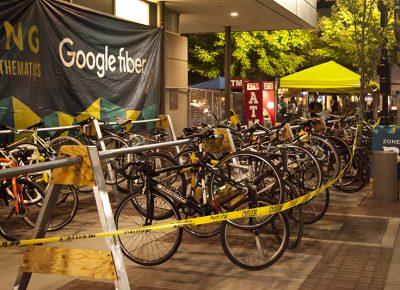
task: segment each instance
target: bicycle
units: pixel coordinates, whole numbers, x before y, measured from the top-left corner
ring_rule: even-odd
[[[42,178],[43,174],[37,174],[35,178],[30,177],[14,177],[3,180],[0,186],[0,235],[9,240],[17,240],[30,238],[31,229],[35,226],[35,223],[40,211],[45,194],[44,189],[35,182],[39,177]],[[76,213],[77,205],[77,197],[75,187],[68,187],[68,190],[64,190],[60,193],[55,210],[49,222],[47,230],[54,231],[62,228],[71,222]],[[18,148],[10,151],[11,158],[0,158],[0,164],[3,168],[16,167],[31,156],[33,149]],[[72,197],[72,206],[73,204],[72,212],[68,205]]]
[[[61,136],[50,140],[41,138],[38,132],[38,128],[44,124],[44,120],[40,120],[40,121],[26,128],[25,130],[31,130],[28,136],[23,137],[20,139],[11,143],[6,144],[4,147],[6,150],[10,149],[26,147],[27,148],[35,148],[35,154],[39,155],[43,155],[47,159],[51,159],[55,157],[59,151],[62,145],[81,145],[83,144],[76,139],[68,136]],[[19,131],[4,124],[0,125],[0,130],[11,130],[15,134],[19,134]]]
[[[137,225],[142,226],[166,221],[177,220],[181,218],[180,211],[189,216],[203,216],[215,212],[223,212],[232,208],[231,201],[244,202],[251,208],[258,206],[257,202],[269,203],[260,195],[273,186],[267,179],[273,177],[273,182],[278,183],[280,189],[279,194],[283,194],[283,183],[279,173],[273,164],[260,154],[253,152],[236,152],[225,156],[215,167],[200,159],[196,164],[177,164],[160,169],[154,168],[155,162],[146,159],[129,165],[130,179],[141,179],[141,186],[118,205],[115,216],[117,228],[122,229]],[[182,237],[182,228],[175,228],[162,233],[153,232],[143,233],[133,236],[119,236],[122,252],[131,260],[142,265],[156,265],[166,261],[171,258],[178,248]],[[206,173],[210,173],[209,190],[203,190],[200,201],[186,195],[185,176],[182,170],[194,167],[203,167]],[[275,222],[275,215],[258,218],[251,218],[248,222],[238,221],[229,221],[230,225],[251,231],[260,229]],[[259,267],[267,267],[278,259],[286,248],[289,233],[286,215],[280,212],[279,219],[283,219],[284,231],[277,236],[276,241],[280,246],[275,249],[278,253],[273,260],[262,263]],[[205,132],[192,135],[192,139],[203,140],[212,136],[212,129]],[[218,200],[217,195],[223,191],[225,196],[223,200]],[[221,241],[228,244],[229,238]],[[164,179],[162,174],[167,174]],[[161,153],[151,153],[155,155]]]

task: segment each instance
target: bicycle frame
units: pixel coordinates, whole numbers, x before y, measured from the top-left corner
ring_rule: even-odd
[[[17,184],[17,177],[13,177],[11,178],[12,186],[12,192],[10,192],[8,188],[6,190],[7,194],[13,199],[14,207],[16,211],[17,214],[24,213],[24,200],[22,192],[18,187]],[[18,166],[16,160],[13,160],[5,158],[0,158],[0,165],[3,169],[5,168],[14,167]],[[5,181],[5,179],[2,180]]]
[[[191,199],[185,196],[182,196],[179,191],[167,187],[158,180],[153,179],[152,176],[157,176],[162,173],[186,171],[197,167],[203,168],[204,173],[210,173],[218,175],[224,183],[221,188],[226,191],[234,186],[241,189],[247,194],[248,189],[242,186],[239,182],[227,177],[220,172],[218,168],[210,164],[200,160],[199,162],[187,164],[178,165],[156,170],[152,170],[146,160],[144,166],[144,175],[150,177],[145,180],[144,192],[146,188],[150,188],[165,195],[171,199],[179,203],[184,205],[197,212],[203,214],[205,213],[205,209],[199,206]],[[209,204],[216,210],[220,211],[220,205],[214,200],[209,201],[205,187],[202,193],[206,196],[203,200],[203,205],[205,206]],[[231,201],[242,194],[239,190],[232,195],[225,199],[223,203],[227,203]],[[172,176],[161,181],[166,182],[169,178],[175,178]],[[204,177],[200,179],[204,181]],[[146,191],[151,195],[150,191]]]

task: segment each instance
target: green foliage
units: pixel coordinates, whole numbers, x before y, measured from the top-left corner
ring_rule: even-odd
[[[294,72],[303,64],[306,57],[303,52],[308,50],[314,32],[309,30],[292,30],[290,31],[283,30],[278,31],[232,32],[232,58],[231,75],[240,76],[251,79],[268,79],[283,76]],[[214,78],[224,74],[224,33],[217,33],[213,34],[194,34],[188,35],[189,41],[189,69],[193,79],[196,75],[208,78]]]
[[[213,34],[194,34],[188,35],[189,41],[188,50],[189,48],[189,71],[192,75],[194,79],[196,76],[205,77],[205,79],[211,79],[219,76],[223,74],[224,62],[224,33],[215,33]]]
[[[281,77],[294,72],[304,63],[305,57],[304,53],[310,45],[311,35],[310,31],[304,30],[281,30],[281,31],[249,32],[233,33],[233,41],[234,47],[232,51],[232,74],[253,79],[264,79],[268,78]]]
[[[394,36],[394,27],[395,23],[393,19],[394,0],[385,0],[389,13],[388,27],[384,32],[380,25],[380,13],[377,6],[378,0],[337,0],[330,18],[324,17],[319,18],[318,27],[313,30],[291,30],[269,31],[237,32],[232,33],[232,55],[231,76],[240,76],[251,79],[271,79],[287,75],[299,70],[331,60],[335,61],[359,73],[363,71],[366,80],[370,80],[376,72],[380,56],[380,47],[387,46],[389,53],[389,59],[393,62],[395,55],[396,40]],[[224,33],[217,33],[213,34],[189,34],[189,70],[191,79],[199,78],[210,79],[224,74]],[[387,42],[382,43],[382,35],[386,35]]]

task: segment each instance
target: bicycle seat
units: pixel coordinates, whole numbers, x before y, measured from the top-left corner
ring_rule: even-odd
[[[118,124],[124,126],[131,123],[133,121],[129,119],[124,119],[116,117],[116,120]]]
[[[187,127],[183,129],[183,131],[184,135],[188,136],[199,132],[200,131],[196,128]]]
[[[36,123],[26,128],[27,130],[34,129],[38,128],[44,125],[44,121],[42,120],[41,120]]]
[[[77,123],[79,126],[82,126],[91,124],[95,118],[91,116],[89,117],[88,118]]]

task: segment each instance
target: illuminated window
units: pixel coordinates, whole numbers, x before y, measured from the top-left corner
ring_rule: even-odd
[[[149,4],[143,1],[137,0],[115,0],[115,15],[122,18],[138,23],[149,25]]]

